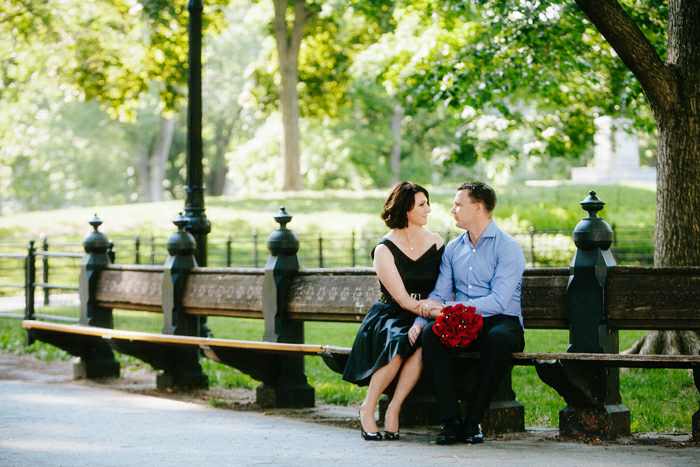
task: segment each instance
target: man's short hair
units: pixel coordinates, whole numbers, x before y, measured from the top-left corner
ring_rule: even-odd
[[[469,182],[461,184],[458,190],[468,190],[468,196],[475,202],[479,202],[483,204],[487,212],[492,213],[496,206],[497,202],[497,197],[494,189],[488,185],[482,182]]]

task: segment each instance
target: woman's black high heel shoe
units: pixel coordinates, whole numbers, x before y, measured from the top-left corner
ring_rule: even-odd
[[[391,441],[399,440],[400,436],[399,432],[393,432],[385,431],[384,434],[384,440]]]
[[[361,431],[361,436],[367,441],[381,441],[383,438],[380,432],[373,433],[369,433],[365,432],[362,423],[359,411],[357,417]]]

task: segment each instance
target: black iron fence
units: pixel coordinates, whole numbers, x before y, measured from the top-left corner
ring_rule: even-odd
[[[73,293],[77,290],[80,261],[83,250],[81,244],[55,241],[50,243],[48,238],[43,238],[39,245],[33,242],[23,247],[17,242],[0,243],[0,296],[25,295],[28,300],[35,300],[34,290],[40,289],[43,294],[38,298],[48,305],[52,293]],[[363,231],[346,234],[297,234],[300,241],[299,258],[303,268],[371,267],[372,263],[370,252],[385,232]],[[229,234],[222,236],[210,236],[208,240],[208,267],[264,267],[268,256],[266,244],[267,235],[260,235],[255,230],[249,233]],[[532,226],[525,231],[510,232],[522,245],[529,267],[556,267],[569,265],[575,250],[570,230],[539,230]],[[164,264],[167,257],[166,237],[117,236],[111,238],[111,255],[114,262],[120,264]],[[653,230],[648,228],[620,227],[613,225],[615,240],[611,248],[618,265],[653,266]],[[454,230],[447,230],[441,234],[446,243],[460,234]]]

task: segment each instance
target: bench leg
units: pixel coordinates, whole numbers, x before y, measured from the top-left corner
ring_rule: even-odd
[[[559,360],[538,362],[535,367],[542,382],[555,389],[568,405],[559,412],[559,432],[561,437],[575,437],[612,439],[630,434],[630,412],[619,400],[619,389],[616,385],[615,373],[604,368],[588,367],[575,364],[564,365]]]
[[[409,395],[404,401],[402,405],[399,417],[399,426],[409,426],[438,425],[442,421],[438,418],[435,399],[432,388],[431,383],[423,377],[421,377]],[[378,407],[379,413],[379,421],[384,424],[386,411],[391,400],[395,386],[395,381],[384,391],[386,395],[382,396],[379,401]]]
[[[263,383],[256,388],[256,402],[263,407],[288,408],[306,408],[315,406],[315,392],[313,387],[308,384],[304,369],[304,355],[272,355],[266,358],[269,372],[266,378],[262,379]]]
[[[132,356],[150,364],[154,369],[161,370],[156,377],[156,388],[161,389],[169,389],[173,388],[184,389],[199,389],[208,387],[208,377],[203,372],[199,360],[199,348],[140,341],[132,341],[125,339],[109,339],[109,345],[116,351]]]
[[[575,407],[568,405],[559,412],[559,432],[561,437],[613,439],[622,436],[628,436],[630,432],[630,412],[624,405],[620,404],[592,407]]]
[[[96,342],[95,345],[91,345],[87,351],[74,362],[73,367],[73,375],[75,379],[116,378],[120,377],[120,364],[115,359],[113,353],[106,343],[102,342]]]
[[[492,435],[525,431],[524,414],[524,406],[516,400],[512,385],[511,371],[508,371],[500,385],[498,392],[492,398],[489,407],[486,411],[482,420],[482,431],[487,435]],[[432,383],[422,376],[417,385],[403,404],[400,416],[400,425],[438,425],[442,423],[438,418]],[[472,386],[476,376],[478,363],[468,360],[454,359],[457,390],[460,400],[466,401],[470,395]],[[386,396],[379,401],[379,411],[380,421],[384,421],[386,409],[390,401],[390,397]],[[466,412],[466,403],[462,401],[462,418]],[[390,396],[393,392],[391,384],[385,392]]]
[[[237,349],[213,346],[208,346],[203,349],[207,357],[219,363],[235,368],[257,380],[263,383],[256,388],[256,403],[263,407],[286,408],[306,408],[315,406],[315,392],[313,387],[308,384],[304,369],[304,356],[267,353],[253,350]]]
[[[27,331],[33,340],[38,340],[55,346],[78,358],[74,365],[74,379],[86,378],[88,379],[120,376],[120,364],[115,359],[112,351],[107,343],[100,337],[72,334],[56,331],[37,329],[32,328]]]

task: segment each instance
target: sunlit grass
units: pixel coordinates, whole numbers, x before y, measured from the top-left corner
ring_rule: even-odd
[[[294,216],[289,228],[298,233],[347,233],[351,230],[380,230],[385,228],[379,216],[389,189],[358,191],[324,191],[280,192],[258,195],[206,198],[206,215],[212,226],[211,237],[222,237],[227,233],[238,234],[256,229],[263,239],[278,227],[273,218],[282,205]],[[550,187],[533,187],[521,185],[496,186],[499,202],[494,215],[501,224],[535,225],[539,229],[571,229],[585,214],[579,204],[593,188],[606,204],[600,215],[611,224],[641,226],[654,226],[655,190],[651,187],[628,186],[619,184],[601,186],[565,185]],[[19,239],[38,238],[41,233],[53,236],[70,237],[79,242],[83,235],[92,229],[87,223],[96,213],[104,223],[99,230],[109,235],[147,235],[167,236],[175,230],[171,220],[185,207],[182,199],[164,202],[75,208],[67,210],[42,211],[19,213],[3,216],[3,233],[8,237]],[[433,211],[426,228],[439,232],[454,225],[450,212],[456,187],[429,187]]]

